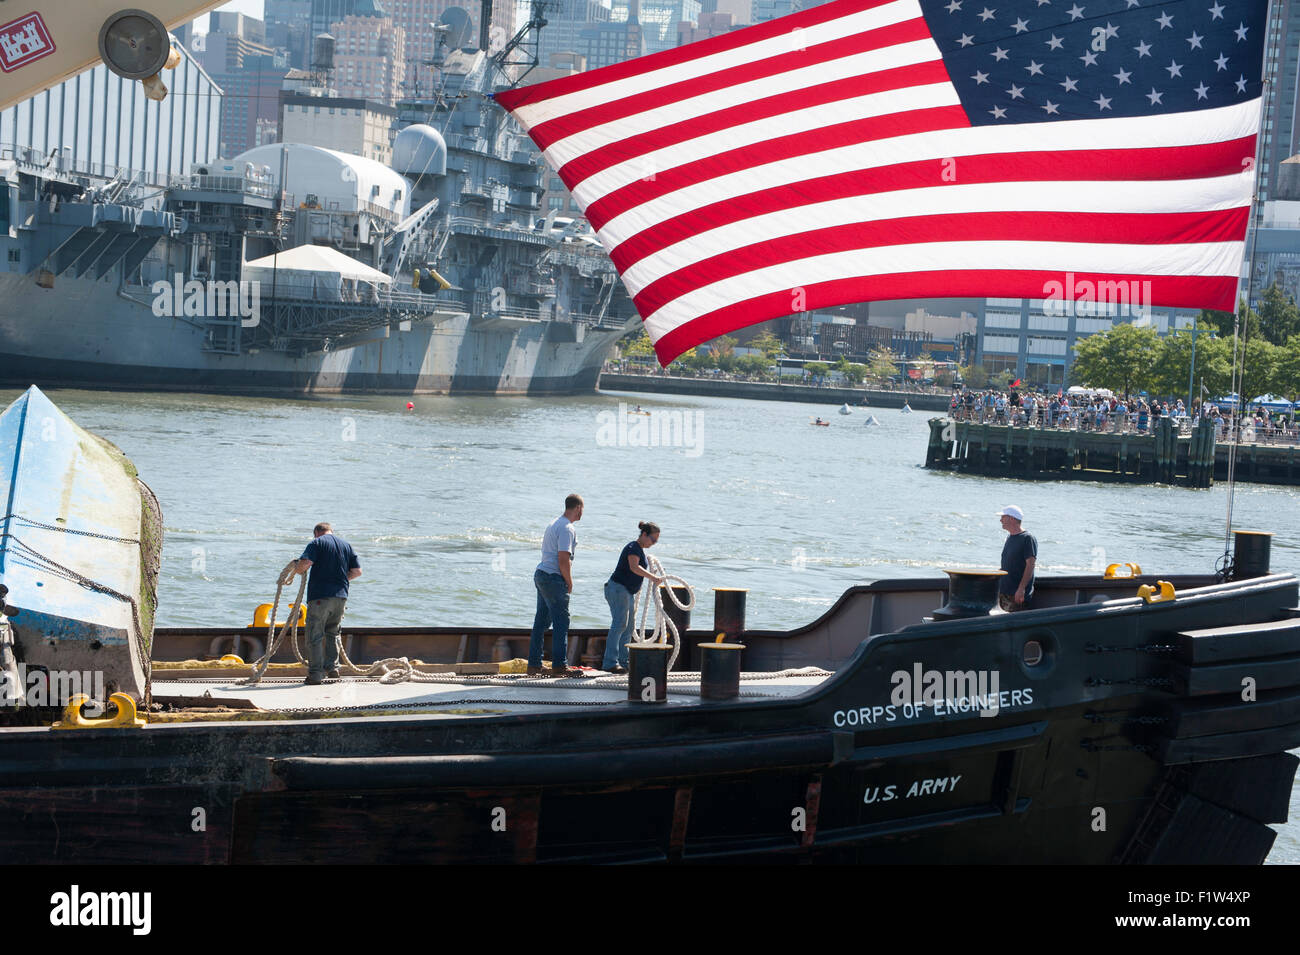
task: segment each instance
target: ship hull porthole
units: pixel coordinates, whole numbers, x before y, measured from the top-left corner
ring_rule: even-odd
[[[1019,667],[1024,674],[1032,678],[1041,678],[1048,675],[1054,670],[1059,653],[1059,642],[1052,632],[1043,630],[1031,631],[1023,640],[1019,649]]]

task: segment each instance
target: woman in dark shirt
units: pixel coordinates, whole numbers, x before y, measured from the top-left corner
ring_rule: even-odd
[[[658,586],[663,579],[652,574],[646,568],[645,550],[659,540],[660,528],[651,522],[639,522],[639,537],[628,543],[621,551],[613,573],[605,585],[604,592],[611,610],[612,620],[605,647],[602,669],[619,674],[627,672],[628,654],[627,645],[635,628],[635,615],[636,599],[643,577]]]

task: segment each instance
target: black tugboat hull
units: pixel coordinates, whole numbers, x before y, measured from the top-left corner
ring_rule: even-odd
[[[158,725],[139,730],[0,729],[0,862],[695,862],[732,861],[1100,863],[1129,862],[1260,863],[1273,845],[1272,823],[1284,822],[1300,743],[1300,630],[1290,624],[1300,603],[1296,577],[1277,575],[1189,591],[1166,603],[1129,599],[922,625],[871,637],[821,686],[794,698],[660,705],[631,703],[495,716],[410,716]],[[899,673],[997,674],[997,682],[939,705],[898,702]]]

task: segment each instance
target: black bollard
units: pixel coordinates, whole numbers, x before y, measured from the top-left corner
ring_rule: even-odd
[[[627,647],[629,653],[628,700],[634,702],[662,703],[667,701],[667,674],[672,645],[653,642],[642,643],[629,643]]]
[[[723,634],[719,634],[719,642],[699,644],[701,667],[701,699],[708,700],[732,699],[738,696],[742,656],[744,644],[720,642]]]
[[[713,632],[722,634],[733,640],[738,640],[743,636],[745,629],[746,603],[748,590],[743,588],[714,588],[715,598]]]
[[[999,578],[1006,575],[1006,571],[998,570],[965,571],[961,570],[946,570],[949,577],[949,590],[947,604],[933,612],[932,619],[939,621],[988,615],[998,603],[998,592]]]
[[[664,593],[661,596],[665,614],[676,626],[680,637],[684,639],[690,624],[691,611],[680,609],[668,594]],[[676,586],[671,588],[681,602],[686,603],[690,598],[690,592],[688,588],[683,586]],[[666,585],[660,585],[663,590],[671,589]]]
[[[1271,532],[1235,531],[1232,580],[1240,580],[1268,575],[1270,571]]]

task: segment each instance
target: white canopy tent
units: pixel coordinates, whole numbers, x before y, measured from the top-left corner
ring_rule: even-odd
[[[260,297],[263,302],[269,301],[273,295],[278,298],[303,299],[321,302],[377,302],[381,294],[391,288],[391,277],[330,247],[306,245],[248,262],[244,266],[244,279],[261,282]]]

